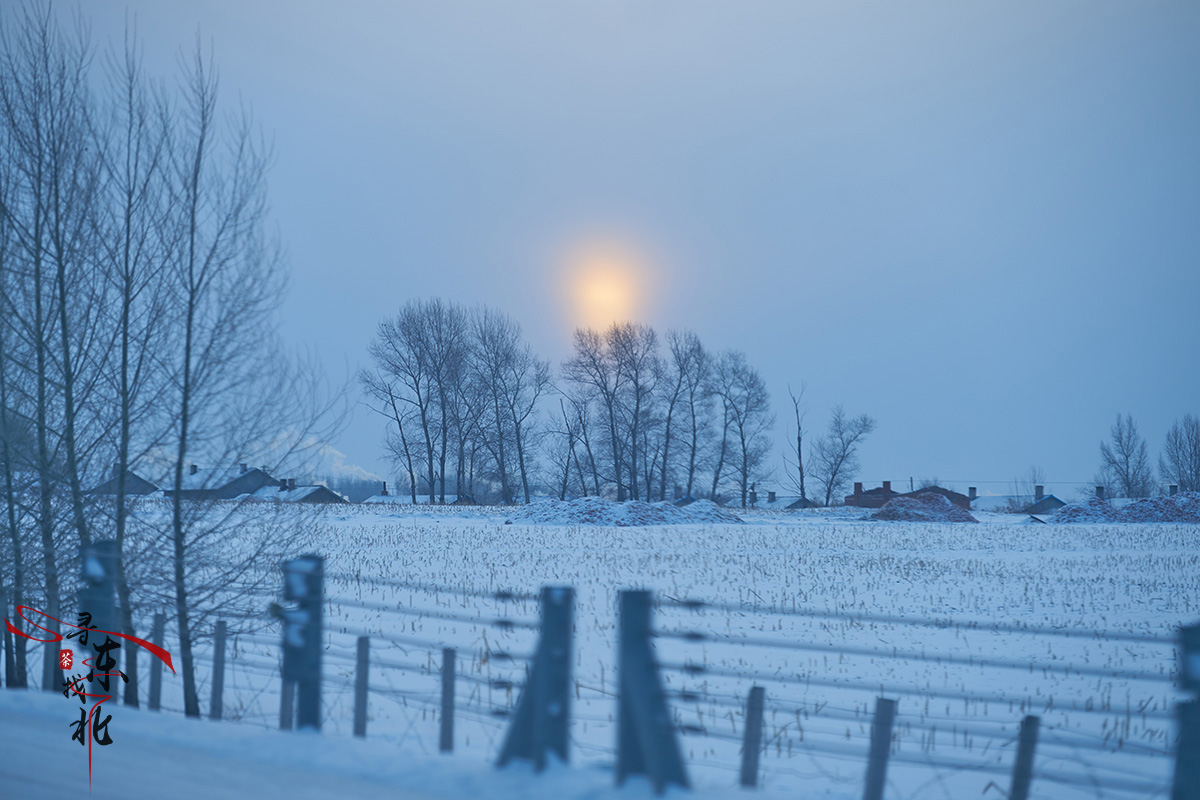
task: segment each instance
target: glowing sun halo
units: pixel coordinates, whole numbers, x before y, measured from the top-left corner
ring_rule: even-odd
[[[602,329],[614,322],[628,321],[636,317],[643,294],[642,277],[643,268],[638,258],[627,250],[611,245],[598,246],[592,245],[578,250],[571,258],[569,265],[570,285],[569,289],[574,325]]]

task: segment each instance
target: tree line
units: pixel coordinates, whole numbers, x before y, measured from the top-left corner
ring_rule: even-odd
[[[193,649],[214,614],[236,618],[238,600],[222,590],[233,585],[250,593],[294,544],[299,529],[262,517],[233,546],[230,534],[245,517],[188,503],[184,493],[205,477],[192,475],[186,465],[283,464],[327,432],[323,426],[336,416],[313,364],[282,350],[274,319],[286,276],[280,247],[266,232],[268,152],[247,113],[230,114],[219,107],[217,73],[198,40],[170,82],[146,74],[133,30],[119,47],[98,52],[81,20],[63,27],[48,6],[29,5],[0,17],[0,491],[4,498],[3,580],[8,605],[32,605],[59,619],[73,596],[81,550],[97,540],[114,540],[118,550],[117,599],[123,632],[135,635],[139,613],[170,607],[178,630],[186,712],[199,715]],[[153,514],[136,514],[127,482],[134,468],[166,487],[168,500]],[[26,683],[25,640],[18,635],[10,685]],[[137,663],[123,666],[130,678],[124,701],[136,705]],[[53,689],[58,665],[45,657],[41,684]],[[110,478],[103,498],[87,490]]]
[[[742,351],[712,352],[693,331],[671,330],[663,337],[649,324],[618,322],[601,331],[583,327],[574,331],[570,356],[555,370],[525,342],[519,322],[499,311],[435,298],[409,301],[380,325],[369,347],[371,367],[360,372],[359,380],[372,408],[389,422],[385,449],[402,475],[413,504],[421,494],[444,504],[448,497],[467,496],[478,502],[529,502],[538,489],[559,496],[600,496],[623,500],[663,501],[680,497],[727,499],[747,507],[754,484],[774,475],[769,465],[775,419],[765,381]],[[792,399],[798,427],[787,476],[803,498],[808,498],[806,478],[817,483],[825,505],[835,502],[858,471],[857,449],[877,423],[867,415],[851,417],[835,406],[826,433],[805,443],[803,391]]]
[[[1187,414],[1173,422],[1165,437],[1157,463],[1157,481],[1146,441],[1139,431],[1132,415],[1127,413],[1123,416],[1118,414],[1110,430],[1108,439],[1100,443],[1100,464],[1095,479],[1096,486],[1103,486],[1108,497],[1144,498],[1158,493],[1163,485],[1175,485],[1180,492],[1200,492],[1200,418]]]

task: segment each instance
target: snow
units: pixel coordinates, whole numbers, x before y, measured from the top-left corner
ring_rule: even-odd
[[[1200,524],[1200,492],[1185,492],[1168,497],[1155,497],[1125,502],[1118,506],[1096,497],[1091,497],[1080,503],[1063,506],[1051,518],[1051,522],[1064,523],[1091,522],[1178,523]]]
[[[626,501],[618,503],[597,497],[585,497],[568,501],[542,500],[523,507],[512,515],[512,521],[522,521],[548,525],[586,525],[636,527],[706,523],[739,524],[743,521],[735,514],[709,500],[698,500],[680,508],[669,502]]]
[[[234,635],[227,653],[224,722],[184,721],[176,714],[114,709],[114,745],[97,755],[96,797],[139,798],[132,770],[148,766],[175,797],[224,796],[322,796],[344,778],[347,796],[369,796],[374,786],[395,797],[639,798],[651,795],[646,785],[612,789],[617,601],[621,588],[651,588],[659,599],[701,598],[736,605],[738,610],[655,608],[655,629],[708,632],[709,641],[655,640],[661,664],[695,662],[748,677],[661,672],[668,692],[694,691],[698,698],[670,700],[675,720],[704,730],[681,734],[681,746],[698,798],[735,797],[745,694],[757,682],[768,690],[761,792],[767,797],[860,798],[873,701],[879,694],[899,700],[888,797],[990,797],[989,781],[1006,787],[1021,716],[1030,712],[1043,718],[1035,774],[1056,773],[1084,782],[1081,788],[1034,778],[1034,797],[1070,800],[1099,796],[1088,777],[1121,775],[1164,786],[1171,776],[1172,712],[1181,695],[1173,687],[1175,626],[1196,621],[1200,547],[1195,524],[1024,525],[1021,516],[979,513],[980,525],[866,522],[864,509],[837,508],[783,513],[738,509],[740,523],[707,521],[631,526],[638,505],[580,504],[608,520],[604,526],[569,520],[568,502],[518,508],[331,505],[319,519],[319,548],[326,560],[324,729],[320,737],[279,732],[279,630],[264,619],[261,632]],[[504,588],[535,594],[542,585],[576,587],[572,765],[545,776],[491,768],[498,750],[520,691],[487,684],[490,679],[522,683],[535,632],[491,626],[494,619],[537,620],[537,601],[500,602],[486,596]],[[64,698],[0,691],[0,739],[22,755],[0,761],[0,794],[19,779],[17,797],[59,797],[64,786],[85,786],[81,772],[44,783],[36,767],[58,752],[78,760],[79,746],[68,741]],[[441,646],[457,648],[459,674],[454,755],[437,755]],[[368,739],[355,741],[351,735],[356,636],[372,635]],[[820,612],[963,621],[968,627],[914,627],[894,622],[821,617]],[[1018,670],[891,655],[894,651],[1032,663]],[[198,645],[200,693],[207,712],[211,641]],[[1156,677],[1087,677],[1056,671],[1067,664]],[[984,764],[997,774],[923,766],[925,758]],[[995,625],[1047,627],[1080,634],[1066,638],[1021,634]],[[1089,634],[1094,630],[1159,637],[1162,643],[1135,643]],[[179,679],[164,679],[164,707],[182,707]],[[517,518],[520,511],[547,515],[547,523]],[[679,519],[659,504],[644,504],[664,518]],[[420,588],[418,583],[452,587],[468,593]],[[701,505],[702,516],[733,510]],[[22,703],[49,703],[25,712]]]

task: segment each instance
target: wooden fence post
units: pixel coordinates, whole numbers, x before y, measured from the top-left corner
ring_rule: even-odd
[[[294,726],[294,721],[295,711],[294,704],[295,682],[283,678],[281,685],[280,722],[280,730],[292,730]]]
[[[455,658],[456,652],[454,648],[444,648],[441,685],[442,689],[439,748],[440,752],[453,752],[453,745],[454,711],[455,695]]]
[[[531,671],[528,675],[503,744],[497,766],[503,766],[515,757],[533,761],[536,771],[544,770],[547,760],[547,750],[552,751],[564,762],[568,761],[573,612],[574,589],[569,587],[543,587],[541,593],[541,632]]]
[[[765,691],[763,687],[756,686],[751,688],[747,702],[744,733],[740,785],[744,787],[757,787],[757,782],[762,744],[763,714]]]
[[[663,794],[667,785],[674,784],[686,788],[690,786],[680,751],[677,734],[666,699],[651,646],[651,592],[640,590],[619,592],[618,683],[617,752],[616,784],[621,786],[629,775],[644,774],[648,776],[657,794]]]
[[[354,717],[353,730],[354,735],[360,737],[366,737],[368,692],[369,682],[368,670],[369,666],[369,638],[361,635],[357,640]]]
[[[1179,688],[1192,694],[1193,700],[1177,704],[1178,739],[1171,800],[1200,800],[1200,700],[1194,698],[1200,693],[1200,623],[1180,628],[1178,637],[1179,669]]]
[[[217,720],[222,719],[223,709],[223,689],[225,660],[226,624],[225,620],[219,620],[216,625],[214,644],[213,670],[211,694],[210,719]]]
[[[864,793],[864,800],[882,800],[891,741],[891,737],[897,705],[896,701],[883,698],[877,698],[870,739],[870,746]]]
[[[283,563],[284,578],[283,600],[296,602],[296,606],[282,610],[283,624],[282,647],[283,655],[282,678],[295,682],[297,728],[321,729],[322,630],[324,558],[318,555],[307,554]]]
[[[1014,765],[1009,796],[1009,800],[1028,800],[1030,791],[1035,751],[1038,735],[1040,720],[1037,716],[1027,715],[1022,719],[1019,735],[1017,756]]]
[[[148,708],[157,711],[161,709],[161,697],[163,662],[157,658],[152,658],[150,662],[150,674]],[[151,637],[151,643],[162,648],[165,636],[165,618],[163,612],[155,613]]]

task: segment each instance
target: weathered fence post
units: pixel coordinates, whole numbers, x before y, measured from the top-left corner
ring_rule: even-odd
[[[619,610],[617,754],[616,783],[621,786],[629,775],[646,774],[657,794],[663,794],[667,785],[675,784],[688,789],[690,785],[681,756],[676,732],[657,670],[657,665],[651,645],[651,592],[642,590],[619,592]]]
[[[81,552],[81,585],[77,594],[78,612],[90,614],[91,625],[102,631],[118,632],[119,628],[115,607],[117,560],[116,542],[112,540],[95,541]],[[120,670],[120,646],[108,653],[114,663],[108,671],[115,672]],[[47,645],[57,651],[58,645]],[[54,663],[55,671],[58,674],[58,664]],[[89,656],[80,655],[80,661]],[[56,651],[54,655],[57,663],[58,655]]]
[[[454,648],[444,648],[441,682],[442,693],[441,702],[440,731],[439,748],[440,752],[452,752],[453,746],[454,713],[455,693],[455,670],[456,652]]]
[[[369,638],[365,636],[359,636],[357,642],[355,685],[355,698],[353,732],[355,736],[362,737],[366,735],[368,693],[369,679],[368,673],[369,665]]]
[[[283,627],[283,680],[296,682],[296,728],[321,729],[322,621],[323,595],[323,556],[308,554],[284,563],[284,601],[296,601],[296,607],[282,609]]]
[[[159,658],[152,658],[150,662],[150,673],[148,706],[150,710],[158,711],[161,707],[162,676],[163,664]],[[158,647],[162,648],[165,635],[165,618],[162,612],[155,613],[151,636],[151,642]]]
[[[1200,701],[1194,698],[1200,691],[1200,624],[1180,628],[1179,635],[1180,671],[1180,688],[1193,694],[1193,700],[1177,704],[1178,734],[1175,769],[1171,800],[1200,800]]]
[[[1014,766],[1009,796],[1009,800],[1028,800],[1031,786],[1035,751],[1038,735],[1040,720],[1037,716],[1027,715],[1021,721],[1018,743],[1018,750]]]
[[[542,771],[546,766],[548,750],[553,751],[564,763],[568,761],[568,742],[574,589],[569,587],[543,587],[541,593],[541,632],[532,667],[520,697],[497,763],[501,767],[515,757],[533,761],[536,771]]]
[[[744,733],[740,783],[742,787],[756,787],[757,785],[762,740],[765,688],[756,686],[751,688],[747,702]]]
[[[295,682],[290,680],[284,679],[281,684],[280,725],[280,730],[292,730],[294,727],[295,713]]]
[[[221,720],[223,712],[223,689],[225,661],[226,625],[225,620],[219,620],[216,624],[214,643],[213,670],[210,711],[210,719]]]
[[[877,698],[870,739],[870,746],[864,793],[864,800],[882,800],[893,727],[897,705],[896,701],[883,698]]]

